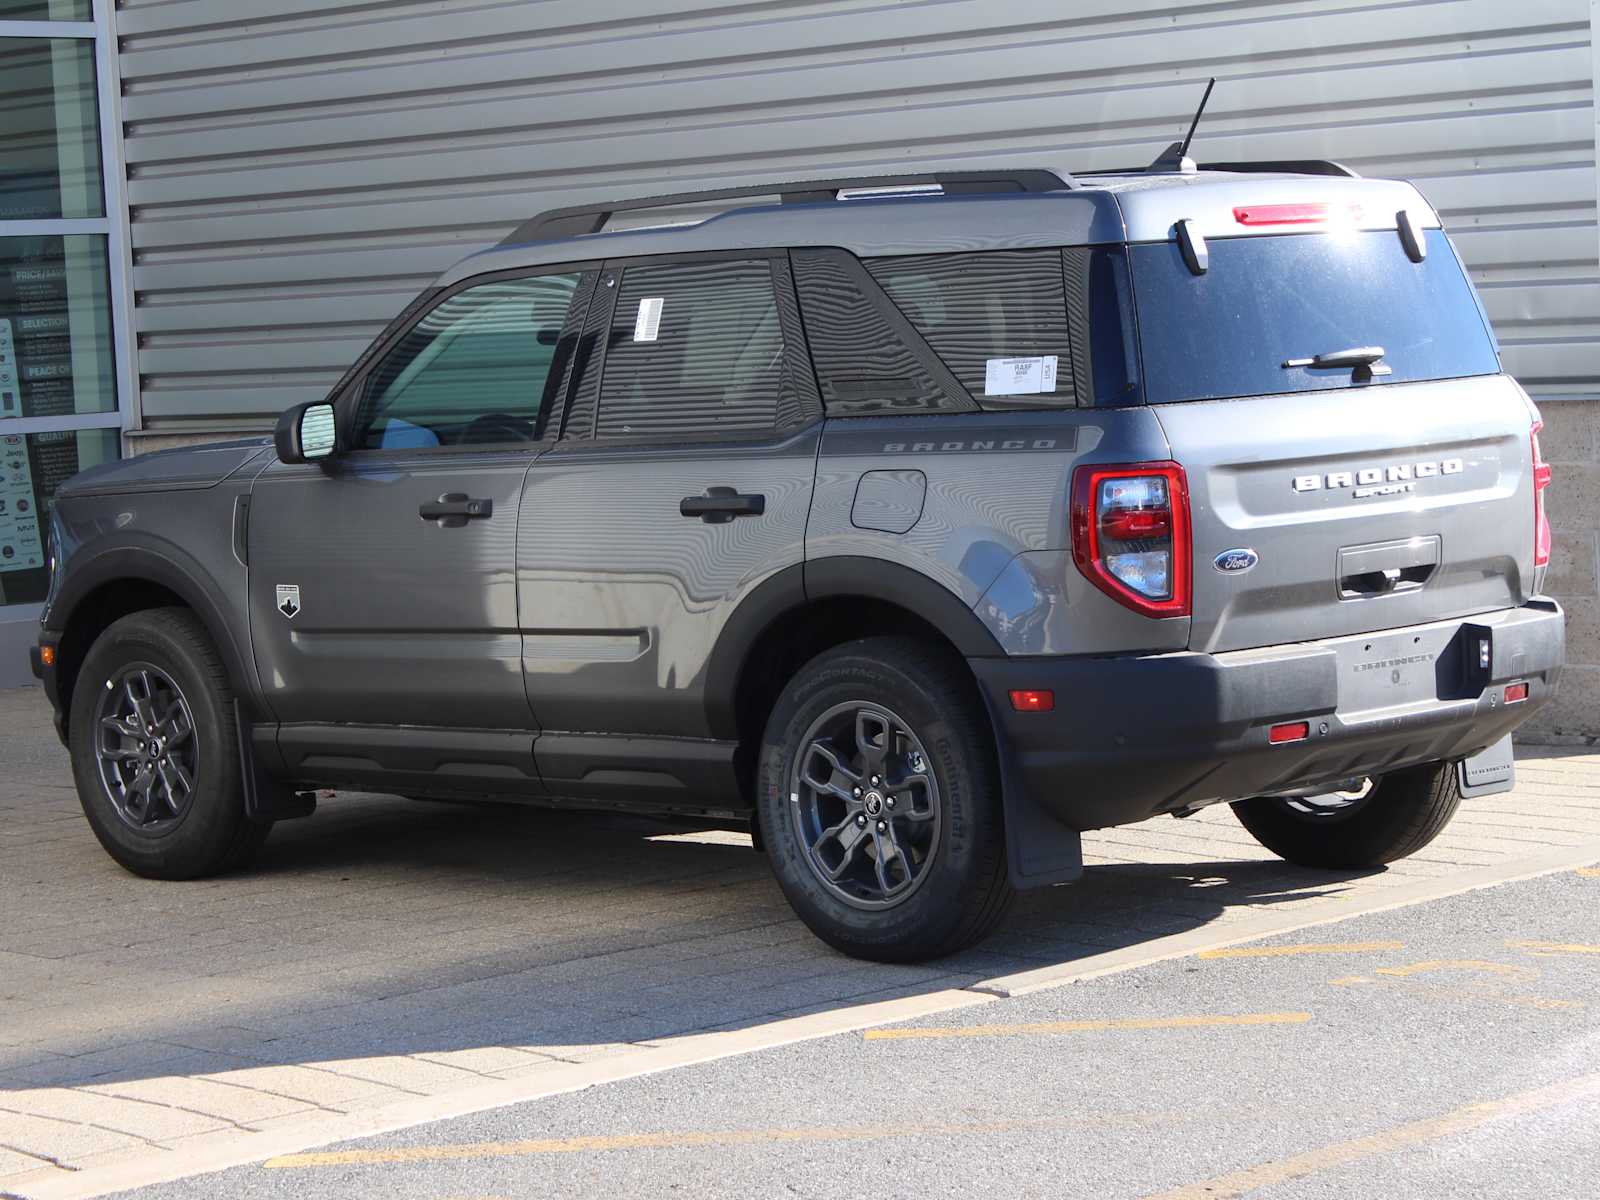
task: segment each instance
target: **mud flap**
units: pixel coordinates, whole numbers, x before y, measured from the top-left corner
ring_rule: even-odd
[[[1506,792],[1513,788],[1515,777],[1512,740],[1509,734],[1479,753],[1457,762],[1459,788],[1463,797],[1470,798]]]
[[[266,824],[312,816],[316,807],[316,795],[313,791],[296,792],[287,784],[270,776],[261,766],[255,753],[250,725],[246,722],[244,713],[236,703],[235,714],[246,817],[251,823]]]
[[[1081,833],[1067,827],[1040,806],[1027,794],[1014,764],[999,723],[991,709],[990,723],[995,732],[995,746],[1001,769],[1008,866],[1011,885],[1020,890],[1060,885],[1077,881],[1083,874]]]

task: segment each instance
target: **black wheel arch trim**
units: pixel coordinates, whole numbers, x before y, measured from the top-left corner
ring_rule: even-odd
[[[143,533],[122,534],[118,544],[81,551],[65,563],[60,589],[50,600],[43,626],[47,633],[66,635],[85,600],[103,586],[125,580],[137,580],[156,584],[173,593],[195,612],[222,657],[237,698],[244,702],[244,712],[265,712],[246,638],[243,647],[229,622],[226,598],[196,560],[178,547]]]
[[[767,578],[742,600],[722,630],[708,662],[705,695],[708,723],[715,737],[736,737],[738,732],[737,695],[741,676],[752,647],[778,621],[817,600],[856,596],[897,604],[933,626],[965,657],[1001,656],[1005,652],[992,633],[960,597],[931,576],[900,564],[859,556],[834,556],[792,565]]]

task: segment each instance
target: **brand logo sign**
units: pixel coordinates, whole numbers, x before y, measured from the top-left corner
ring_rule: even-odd
[[[1354,498],[1395,495],[1413,492],[1417,480],[1460,474],[1465,470],[1462,458],[1450,458],[1378,467],[1367,467],[1353,471],[1343,471],[1296,476],[1292,482],[1293,490],[1299,493],[1322,490],[1353,489]]]
[[[1252,548],[1242,547],[1223,551],[1214,558],[1213,565],[1217,571],[1230,574],[1242,573],[1251,570],[1259,561],[1259,555]]]

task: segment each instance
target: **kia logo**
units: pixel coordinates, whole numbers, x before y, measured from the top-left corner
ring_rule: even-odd
[[[1213,562],[1215,570],[1224,573],[1240,573],[1250,570],[1259,562],[1259,555],[1251,548],[1235,548],[1224,551],[1216,556]]]

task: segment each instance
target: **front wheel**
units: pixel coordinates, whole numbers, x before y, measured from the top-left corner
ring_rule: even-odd
[[[70,746],[77,790],[86,818],[101,844],[114,860],[134,874],[157,879],[191,879],[243,865],[261,845],[270,826],[247,821],[231,687],[217,652],[201,623],[187,609],[167,608],[134,613],[111,624],[92,645],[78,674],[71,703]]]
[[[760,760],[758,814],[763,839],[781,888],[799,916],[821,939],[851,956],[890,962],[919,961],[949,954],[981,938],[1002,918],[1013,895],[1007,873],[999,775],[991,727],[970,678],[956,659],[916,640],[874,637],[829,650],[802,667],[780,698],[768,722]]]
[[[1428,845],[1446,827],[1462,800],[1454,763],[1437,763],[1395,772],[1370,781],[1361,791],[1299,798],[1258,797],[1236,802],[1231,807],[1243,826],[1265,847],[1286,860],[1303,866],[1337,869],[1374,868],[1410,855]]]

